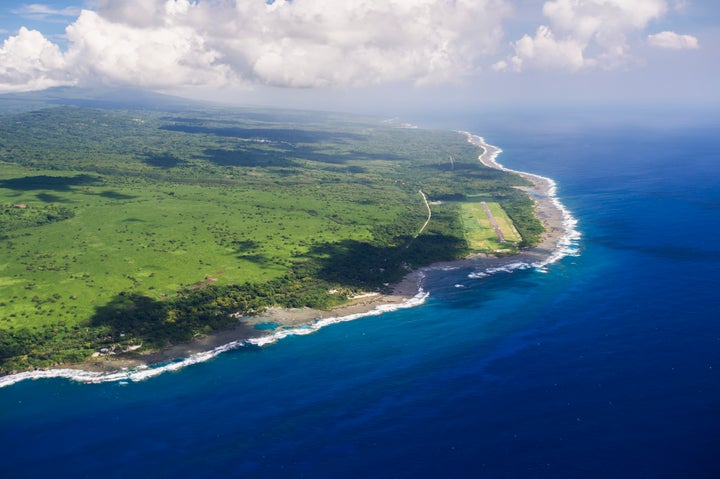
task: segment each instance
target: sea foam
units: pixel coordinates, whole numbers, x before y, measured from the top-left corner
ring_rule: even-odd
[[[364,317],[377,316],[390,312],[418,306],[425,302],[429,294],[421,289],[415,296],[401,303],[380,305],[370,311],[343,316],[325,318],[317,320],[313,323],[303,326],[277,330],[268,335],[250,339],[231,342],[208,351],[197,353],[183,359],[150,367],[142,366],[124,371],[104,372],[94,372],[70,368],[30,371],[0,377],[0,388],[9,386],[18,382],[30,379],[43,379],[62,378],[88,384],[94,384],[108,382],[142,381],[167,372],[177,371],[191,365],[208,361],[225,352],[244,347],[260,347],[275,343],[289,336],[297,336],[311,334],[327,326],[339,323],[351,321]]]
[[[498,267],[488,268],[481,272],[469,273],[468,278],[477,279],[500,272],[512,272],[516,270],[533,268],[539,272],[546,273],[548,266],[568,256],[579,256],[580,252],[579,241],[582,235],[577,228],[577,221],[557,196],[557,184],[553,179],[539,175],[515,170],[507,168],[498,162],[497,157],[503,152],[501,148],[488,144],[483,137],[466,132],[460,132],[467,137],[470,143],[485,150],[479,157],[480,162],[489,167],[533,178],[548,185],[546,195],[562,216],[562,226],[563,234],[556,243],[552,253],[542,260],[530,263],[512,263]]]
[[[303,326],[274,330],[270,334],[246,340],[234,341],[205,352],[197,353],[183,359],[153,366],[142,366],[128,370],[109,372],[95,372],[69,368],[31,371],[0,377],[0,388],[9,386],[18,382],[30,379],[39,379],[62,378],[89,384],[112,382],[124,383],[142,381],[168,372],[177,371],[191,365],[208,361],[225,352],[244,347],[260,347],[273,344],[289,336],[298,336],[311,334],[327,326],[350,321],[365,317],[381,315],[390,312],[418,306],[426,301],[429,294],[420,287],[426,274],[422,270],[418,276],[419,293],[403,303],[380,305],[370,311],[345,316],[324,318]],[[501,170],[534,177],[549,184],[547,195],[562,215],[564,235],[558,240],[555,250],[545,259],[534,263],[513,262],[501,266],[488,268],[483,271],[471,273],[467,276],[472,279],[483,278],[496,273],[510,273],[514,271],[533,268],[541,272],[547,272],[546,267],[567,256],[579,256],[578,242],[581,236],[580,232],[576,229],[577,221],[557,197],[557,185],[552,179],[529,173],[508,169],[495,160],[502,150],[485,142],[484,138],[467,132],[460,132],[467,136],[470,143],[483,148],[484,152],[478,159],[487,166]],[[447,270],[457,269],[451,266],[443,268]]]

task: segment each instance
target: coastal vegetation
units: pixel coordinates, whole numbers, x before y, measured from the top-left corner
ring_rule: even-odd
[[[0,114],[0,373],[84,360],[94,353],[152,350],[235,325],[240,315],[254,314],[270,306],[329,308],[362,291],[383,291],[413,268],[479,251],[496,251],[498,244],[467,240],[485,228],[480,218],[469,230],[467,225],[478,213],[473,205],[486,200],[512,237],[511,251],[536,243],[542,230],[528,196],[516,188],[527,183],[518,176],[482,166],[477,159],[479,150],[458,133],[404,128],[366,118],[319,113],[207,108],[180,111],[103,109],[59,105],[30,111]],[[432,219],[419,235],[428,215],[423,193],[432,204]]]

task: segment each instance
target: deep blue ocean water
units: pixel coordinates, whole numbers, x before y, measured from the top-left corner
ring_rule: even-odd
[[[312,335],[288,338],[267,347],[228,352],[210,361],[138,383],[81,384],[62,379],[25,381],[0,389],[0,477],[74,477],[210,478],[223,477],[489,477],[630,477],[637,478],[720,477],[720,172],[720,122],[699,114],[638,116],[542,115],[516,114],[446,117],[432,126],[472,131],[504,149],[498,160],[509,167],[549,176],[558,182],[560,197],[579,222],[581,256],[565,258],[544,273],[529,269],[478,279],[468,278],[468,270],[436,272],[428,278],[429,299],[423,306],[327,327]]]

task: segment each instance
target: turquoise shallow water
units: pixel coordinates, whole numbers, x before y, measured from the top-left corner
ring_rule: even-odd
[[[476,132],[505,150],[498,160],[507,166],[552,177],[558,182],[560,196],[579,221],[581,256],[566,258],[542,272],[529,269],[471,279],[470,270],[438,271],[427,277],[428,299],[422,306],[326,327],[311,335],[290,337],[264,348],[242,348],[209,361],[138,383],[80,384],[61,379],[25,381],[0,389],[0,437],[3,477],[440,477],[718,477],[720,440],[720,317],[716,293],[720,271],[720,139],[716,122],[691,116],[670,122],[564,117],[538,122],[531,117],[479,118],[471,116],[444,120],[443,126]]]

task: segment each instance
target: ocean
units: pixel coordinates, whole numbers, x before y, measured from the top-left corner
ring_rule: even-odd
[[[575,478],[579,477],[720,478],[720,261],[720,122],[715,114],[679,112],[643,115],[631,112],[543,113],[512,112],[491,114],[467,113],[413,119],[419,125],[471,131],[504,150],[497,160],[508,167],[549,177],[557,181],[559,197],[575,218],[581,237],[569,255],[543,269],[521,269],[484,276],[471,269],[433,271],[426,278],[427,299],[419,306],[331,325],[307,335],[294,335],[264,346],[238,348],[206,361],[144,380],[84,384],[59,378],[21,381],[0,389],[0,474],[5,478],[70,477],[74,478],[359,477],[388,478],[397,477]]]

